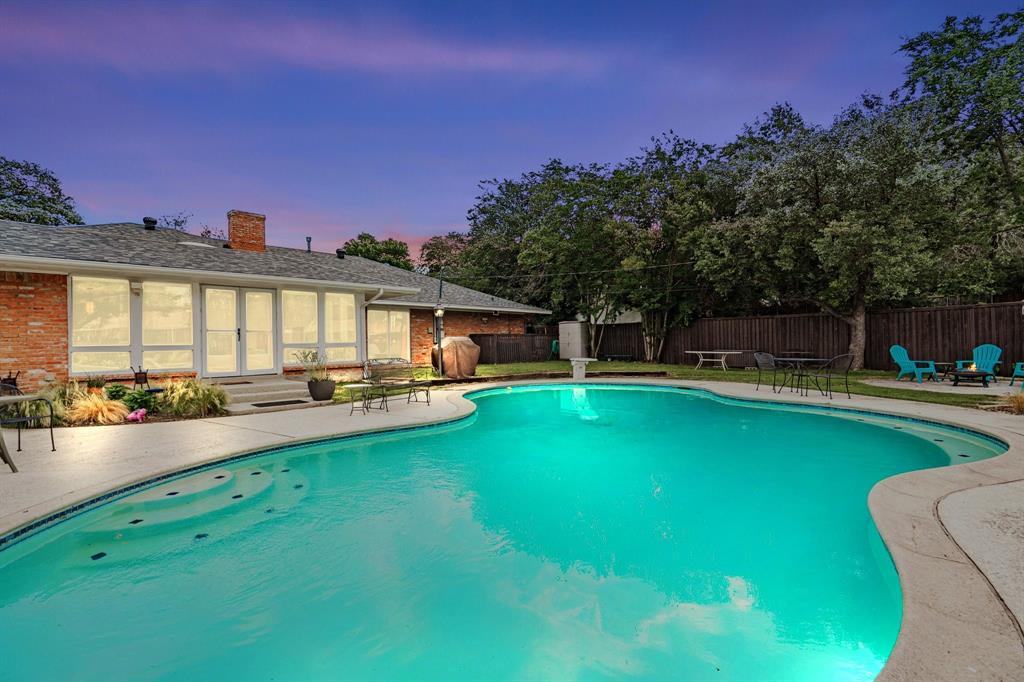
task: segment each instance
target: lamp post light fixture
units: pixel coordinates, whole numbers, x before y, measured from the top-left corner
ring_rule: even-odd
[[[440,378],[444,378],[443,348],[442,350],[443,330],[443,318],[446,310],[439,304],[434,307],[434,333],[438,351],[438,374]]]

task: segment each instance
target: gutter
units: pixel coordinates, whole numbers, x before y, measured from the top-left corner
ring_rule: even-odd
[[[548,315],[553,311],[541,309],[477,306],[452,304],[454,305],[444,304],[443,307],[446,310],[489,313],[494,312],[513,314]],[[411,308],[433,309],[433,305],[420,302],[413,302],[398,300],[382,300],[377,303],[378,306],[391,306]]]

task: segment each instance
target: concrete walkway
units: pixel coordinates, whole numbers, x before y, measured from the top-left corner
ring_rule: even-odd
[[[898,381],[893,379],[863,379],[861,383],[887,388],[954,394],[988,395],[997,398],[1012,393],[1021,391],[1022,380],[1018,379],[1013,387],[1009,385],[1009,378],[1000,377],[998,383],[989,381],[989,387],[984,387],[980,383],[964,382],[954,387],[952,379],[939,382],[931,381],[925,381],[919,384],[915,381],[907,380]]]
[[[1011,447],[1004,455],[975,463],[911,472],[884,480],[873,487],[867,503],[900,574],[905,612],[899,638],[879,680],[1017,680],[1024,669],[1024,637],[1020,621],[1024,603],[1024,418],[1003,413],[861,396],[828,400],[819,396],[775,395],[766,386],[757,392],[751,384],[643,379],[597,380],[601,383],[663,384],[701,388],[730,397],[874,410],[977,428],[1005,440]],[[435,391],[433,405],[395,403],[391,413],[349,414],[348,406],[327,406],[294,411],[190,421],[57,430],[57,453],[50,453],[45,430],[24,432],[24,452],[14,454],[23,473],[0,472],[0,534],[107,490],[200,463],[267,447],[336,435],[451,420],[471,413],[475,406],[460,395],[488,386],[476,384]],[[14,432],[6,432],[8,443],[13,445]]]

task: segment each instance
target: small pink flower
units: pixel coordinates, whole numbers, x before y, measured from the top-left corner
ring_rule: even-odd
[[[141,408],[130,413],[127,417],[127,421],[132,422],[136,422],[140,423],[144,421],[147,414],[147,410],[145,408]]]

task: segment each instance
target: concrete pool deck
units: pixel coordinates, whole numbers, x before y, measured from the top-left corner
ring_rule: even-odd
[[[1024,609],[1024,418],[996,412],[860,396],[827,400],[819,396],[775,395],[764,386],[759,392],[750,384],[646,379],[594,379],[593,383],[650,384],[703,388],[721,396],[879,411],[975,428],[1001,438],[1011,446],[1007,453],[984,461],[906,473],[881,481],[872,489],[867,503],[899,571],[905,611],[899,638],[879,680],[1019,680],[1024,669],[1024,636],[1020,627]],[[163,474],[237,454],[326,437],[447,421],[470,414],[474,408],[461,394],[503,384],[461,385],[435,391],[432,406],[394,400],[391,413],[350,414],[347,404],[293,411],[186,421],[57,430],[57,453],[50,453],[46,431],[23,431],[23,452],[12,452],[22,472],[0,471],[0,535],[102,493]],[[13,449],[14,431],[3,432]],[[507,383],[552,383],[545,380]]]

